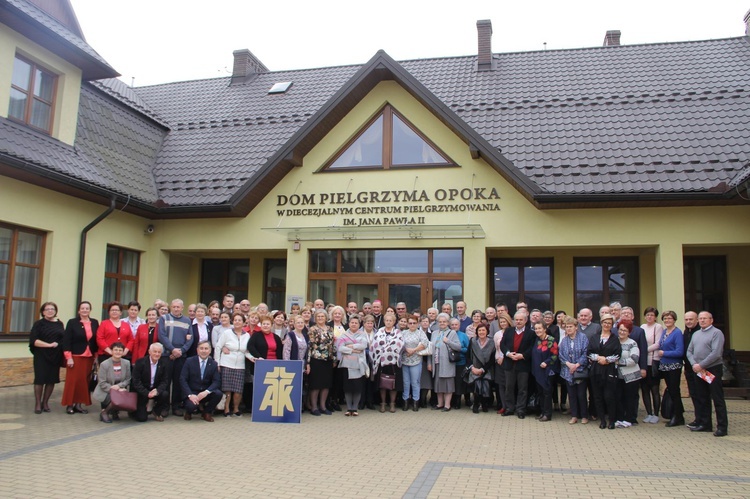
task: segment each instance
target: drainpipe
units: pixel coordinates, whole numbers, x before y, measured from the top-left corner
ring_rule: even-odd
[[[116,203],[116,197],[112,197],[109,208],[101,214],[84,228],[81,233],[79,263],[78,276],[77,299],[76,306],[82,301],[84,269],[86,249],[87,233],[114,211]]]

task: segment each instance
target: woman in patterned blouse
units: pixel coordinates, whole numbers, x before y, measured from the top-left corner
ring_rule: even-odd
[[[403,346],[403,337],[401,332],[395,327],[396,321],[396,316],[392,313],[386,313],[384,317],[384,327],[380,328],[374,336],[371,347],[371,353],[373,357],[373,371],[377,385],[380,389],[380,412],[384,414],[386,403],[386,393],[389,393],[390,405],[390,412],[395,413],[396,389],[396,383],[394,383],[393,389],[388,389],[384,388],[381,379],[384,374],[392,376],[396,379],[401,367],[401,354]]]
[[[311,403],[312,409],[311,414],[320,417],[321,413],[331,416],[331,411],[326,408],[325,404],[333,379],[333,367],[335,356],[334,334],[332,328],[327,326],[328,314],[324,309],[317,309],[314,314],[315,325],[311,326],[308,331],[309,339],[307,358],[310,369],[308,384],[311,392]]]

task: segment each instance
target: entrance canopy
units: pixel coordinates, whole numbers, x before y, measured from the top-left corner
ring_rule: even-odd
[[[487,235],[480,224],[447,225],[412,225],[406,224],[386,227],[382,225],[372,226],[346,226],[340,225],[321,227],[288,227],[262,228],[262,230],[271,231],[282,234],[286,233],[288,241],[360,240],[374,240],[385,239],[389,240],[418,239],[484,239]]]

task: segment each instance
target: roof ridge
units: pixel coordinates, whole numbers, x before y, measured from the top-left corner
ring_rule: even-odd
[[[562,52],[574,52],[592,50],[610,50],[634,48],[648,46],[694,44],[746,39],[746,36],[737,36],[724,38],[697,40],[688,40],[669,42],[649,42],[637,44],[627,44],[616,46],[598,46],[552,49],[524,50],[508,52],[493,52],[492,56],[496,58],[508,55]],[[358,64],[343,64],[328,66],[318,66],[309,68],[287,69],[269,71],[258,75],[286,73],[297,73],[345,68],[355,68],[363,66],[363,62]],[[145,89],[196,82],[209,82],[214,80],[231,79],[231,75],[207,78],[196,78],[130,87],[136,92],[141,89]],[[430,61],[443,61],[453,59],[476,59],[476,54],[466,55],[440,56],[395,60],[400,64]]]
[[[185,80],[174,81],[162,83],[158,83],[147,85],[130,87],[136,92],[141,89],[153,88],[154,87],[170,85],[177,84],[183,84],[193,82],[206,82],[214,80],[226,79],[229,80],[231,79],[231,74],[230,76],[226,76],[206,78],[196,78]]]
[[[133,92],[140,101],[134,100],[123,93],[117,88],[108,82],[113,80],[116,81],[125,88],[132,90],[128,85],[117,78],[109,78],[105,79],[88,82],[88,87],[95,91],[114,99],[131,110],[141,114],[154,121],[160,125],[167,128],[171,128],[170,122],[155,111],[144,101],[142,97],[135,92]]]
[[[678,97],[683,101],[712,99],[717,100],[726,98],[725,94],[737,94],[745,91],[741,87],[733,90],[722,89],[704,90],[700,92],[692,90],[686,91],[629,93],[624,95],[598,95],[594,96],[580,95],[576,97],[558,98],[559,97],[498,101],[475,104],[471,102],[466,102],[459,104],[455,103],[447,104],[458,113],[491,110],[497,107],[513,109],[535,108],[545,103],[555,103],[552,105],[544,105],[549,108],[555,106],[564,107],[578,104],[567,104],[588,101],[582,104],[585,105],[612,104],[606,100],[615,100],[639,103],[646,99],[657,102],[673,100]]]
[[[603,46],[597,46],[553,49],[541,49],[524,51],[502,52],[493,52],[493,57],[497,56],[508,55],[536,53],[565,52],[591,50],[614,50],[650,46],[669,45],[692,44],[727,41],[730,40],[740,40],[748,37],[744,36],[697,40],[666,41],[660,42],[649,42],[630,44]],[[471,57],[477,57],[475,55]]]

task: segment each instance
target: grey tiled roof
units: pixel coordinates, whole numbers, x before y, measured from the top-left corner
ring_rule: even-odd
[[[731,179],[750,157],[750,45],[745,37],[735,39],[503,54],[495,55],[497,71],[479,73],[471,70],[474,61],[469,58],[410,61],[402,64],[459,115],[543,189],[551,193],[589,193],[705,191]]]
[[[10,5],[55,35],[61,41],[69,44],[87,56],[95,61],[104,68],[108,69],[111,75],[117,75],[117,73],[88,43],[57,20],[32,3],[25,0],[3,0],[3,2]]]
[[[495,54],[496,71],[476,72],[476,56],[403,61],[400,66],[509,160],[516,169],[540,188],[543,195],[611,195],[727,192],[750,177],[750,43],[746,37],[719,40],[500,54]],[[130,88],[118,81],[104,81],[83,86],[75,149],[0,119],[0,150],[44,166],[147,202],[186,208],[226,204],[249,183],[260,177],[268,160],[285,148],[292,137],[347,84],[364,65],[262,73],[242,84],[230,86],[230,77]],[[285,94],[268,95],[268,88],[280,81],[294,82]]]
[[[27,162],[80,181],[114,192],[126,195],[149,204],[157,200],[157,191],[153,178],[152,169],[163,138],[166,133],[163,129],[143,119],[140,115],[125,107],[108,99],[96,91],[84,85],[81,91],[77,131],[76,146],[72,147],[50,137],[4,118],[0,118],[0,154],[21,161]]]
[[[144,114],[148,117],[165,127],[169,128],[167,121],[152,110],[132,88],[117,78],[109,78],[89,82],[95,87],[126,105]]]
[[[142,201],[154,202],[159,198],[152,171],[166,131],[162,128],[144,119],[132,110],[108,99],[85,84],[81,93],[77,131],[76,150],[91,164],[97,166],[107,180],[106,186],[118,192],[122,192]]]
[[[159,155],[154,172],[161,199],[169,205],[225,203],[299,128],[318,109],[359,69],[350,66],[311,70],[269,73],[260,74],[245,84],[229,86],[230,77],[136,88],[135,90],[152,109],[170,123],[171,130]],[[268,95],[268,91],[274,83],[293,80],[293,86],[284,94]]]
[[[686,192],[704,192],[730,182],[750,157],[750,45],[744,37],[720,40],[501,54],[495,54],[496,71],[476,72],[476,56],[404,61],[402,66],[545,191],[560,194]],[[229,78],[174,83],[134,89],[173,128],[158,159],[155,174],[160,189],[184,177],[186,190],[162,192],[162,199],[171,204],[216,202],[250,177],[359,67],[350,66],[262,74],[245,85],[228,87]],[[295,83],[286,95],[266,95],[272,83],[289,80]]]

